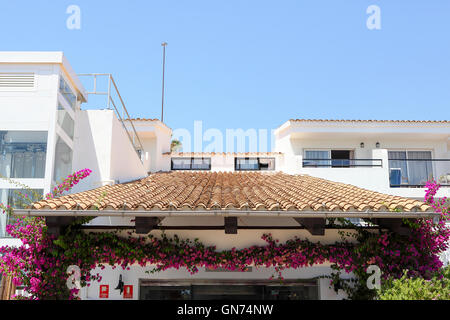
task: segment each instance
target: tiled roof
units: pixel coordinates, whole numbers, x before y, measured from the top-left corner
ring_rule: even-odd
[[[306,175],[290,175],[279,172],[273,173],[251,172],[219,172],[178,171],[151,174],[145,178],[127,183],[105,186],[95,189],[54,199],[41,201],[33,204],[32,209],[74,209],[84,210],[97,208],[111,210],[217,210],[223,209],[252,210],[319,211],[335,211],[358,212],[365,211],[384,212],[396,209],[403,211],[430,211],[431,207],[417,200],[383,194],[363,189],[350,185],[331,181]]]
[[[282,155],[282,152],[166,152],[162,154],[170,155],[174,157],[179,156],[181,157],[186,156],[196,157],[215,156],[221,156],[219,155],[226,156],[235,156],[248,157],[252,156],[256,157],[265,156],[269,156]]]
[[[342,120],[334,119],[291,119],[288,121],[297,122],[349,122],[370,123],[424,123],[445,124],[450,123],[450,121],[448,120],[350,120],[340,119]]]

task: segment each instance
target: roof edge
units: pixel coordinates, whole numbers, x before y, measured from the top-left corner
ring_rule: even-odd
[[[249,210],[231,210],[227,209],[201,210],[115,210],[63,210],[29,209],[15,209],[13,215],[19,216],[77,216],[82,217],[87,216],[102,217],[100,216],[141,217],[234,217],[257,217],[314,218],[395,218],[432,218],[440,215],[434,211],[412,212],[408,211],[398,212],[386,211],[388,212],[370,211],[357,212],[335,211],[303,211],[299,210],[295,211],[275,210],[277,211]]]

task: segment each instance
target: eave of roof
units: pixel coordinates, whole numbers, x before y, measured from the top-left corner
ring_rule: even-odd
[[[152,122],[157,123],[165,127],[170,130],[173,130],[169,127],[163,122],[159,119],[153,118],[131,118],[129,119],[124,119],[125,121],[138,122]]]

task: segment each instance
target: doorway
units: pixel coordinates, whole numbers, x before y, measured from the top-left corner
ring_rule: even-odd
[[[286,282],[281,285],[280,282],[262,281],[264,282],[255,282],[231,283],[228,281],[217,282],[208,280],[198,280],[193,282],[177,281],[163,281],[141,280],[139,291],[139,296],[140,300],[315,300],[319,299],[319,289],[317,281],[313,280],[307,281],[294,281]]]
[[[332,167],[350,167],[350,160],[352,155],[350,150],[331,150]]]

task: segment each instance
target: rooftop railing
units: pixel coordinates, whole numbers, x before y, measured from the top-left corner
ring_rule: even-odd
[[[382,167],[382,159],[303,159],[303,167],[310,167],[333,168],[344,168],[365,167]]]
[[[129,139],[142,162],[143,146],[138,136],[132,120],[131,119],[112,75],[113,74],[101,73],[90,73],[88,74],[79,74],[77,75],[83,79],[83,85],[88,88],[92,88],[92,90],[88,90],[88,105],[90,105],[89,101],[91,96],[103,96],[105,99],[96,100],[100,107],[114,110],[117,117],[121,123],[127,134]],[[130,126],[126,125],[125,121],[129,122]],[[98,87],[102,87],[99,91]]]

